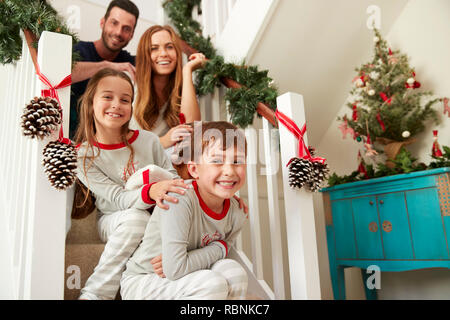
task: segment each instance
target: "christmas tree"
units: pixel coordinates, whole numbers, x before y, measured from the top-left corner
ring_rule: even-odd
[[[350,98],[347,104],[352,111],[351,115],[337,118],[342,122],[340,128],[345,136],[349,132],[355,140],[362,141],[365,145],[367,156],[373,156],[382,151],[376,148],[384,145],[384,152],[388,159],[394,160],[399,152],[404,146],[414,142],[414,136],[423,131],[428,120],[438,121],[436,111],[432,108],[435,103],[443,99],[438,98],[432,99],[432,92],[417,90],[422,86],[416,79],[416,74],[414,69],[410,67],[407,56],[396,50],[392,50],[381,36],[378,30],[374,28],[374,55],[372,61],[356,69],[357,75],[353,80],[353,87],[350,92]]]

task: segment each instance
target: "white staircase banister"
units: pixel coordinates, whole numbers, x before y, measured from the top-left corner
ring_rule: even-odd
[[[319,272],[316,234],[313,201],[313,194],[303,189],[299,190],[295,190],[290,187],[288,181],[288,169],[286,166],[290,159],[297,156],[298,146],[298,142],[294,135],[290,132],[283,125],[279,125],[283,183],[286,219],[291,291],[291,295],[292,299],[321,299]],[[302,96],[298,94],[289,92],[282,95],[277,98],[277,108],[295,122],[300,128],[306,121],[304,105]],[[304,141],[307,146],[307,134],[304,134]]]

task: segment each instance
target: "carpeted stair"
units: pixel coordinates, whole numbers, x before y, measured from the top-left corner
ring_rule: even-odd
[[[101,253],[103,252],[104,246],[98,235],[96,216],[97,216],[96,211],[85,218],[78,220],[72,219],[72,224],[66,238],[65,265],[65,281],[64,300],[73,300],[77,299],[80,293],[80,289],[84,287],[85,282],[92,273],[99,260]],[[76,273],[72,270],[76,270],[79,268],[80,271],[81,281],[79,288],[72,288],[74,284],[73,278]],[[76,266],[75,268],[67,269],[71,266]],[[72,273],[68,273],[67,270],[71,270]]]

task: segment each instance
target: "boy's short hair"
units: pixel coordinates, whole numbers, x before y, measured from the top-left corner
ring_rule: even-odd
[[[222,150],[225,150],[232,146],[243,152],[247,155],[247,142],[243,131],[231,123],[224,121],[197,121],[193,123],[185,123],[194,129],[190,137],[185,139],[176,145],[171,157],[172,163],[179,172],[190,160],[198,163],[201,157],[210,144],[217,142],[221,143]]]
[[[225,121],[211,121],[207,122],[203,121],[199,121],[193,123],[194,131],[191,135],[190,148],[190,160],[193,161],[198,162],[198,160],[210,144],[220,142],[224,151],[233,146],[247,155],[247,144],[244,132],[233,124]]]
[[[107,10],[104,17],[105,21],[108,19],[110,12],[111,11],[113,7],[118,7],[135,16],[136,20],[135,26],[136,26],[139,15],[139,10],[135,4],[132,1],[128,0],[115,0],[111,1],[107,8]]]

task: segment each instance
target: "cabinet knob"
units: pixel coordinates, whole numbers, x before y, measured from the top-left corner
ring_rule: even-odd
[[[375,203],[373,201],[369,201],[369,204],[372,205]]]
[[[383,230],[387,233],[391,232],[392,230],[392,224],[391,222],[386,220],[387,221],[383,221],[382,226]]]
[[[380,204],[384,204],[384,201],[382,200],[379,201]]]
[[[378,230],[378,226],[376,222],[371,222],[369,225],[369,230],[372,232],[376,232]]]

